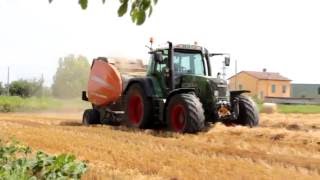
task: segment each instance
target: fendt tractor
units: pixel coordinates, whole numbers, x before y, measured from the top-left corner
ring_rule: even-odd
[[[92,109],[85,110],[83,117],[83,124],[87,125],[92,124],[124,124],[131,127],[138,128],[148,128],[156,124],[162,125],[175,132],[188,133],[195,133],[203,130],[209,123],[221,122],[227,125],[240,125],[252,127],[257,126],[259,122],[259,118],[255,103],[248,97],[242,94],[249,92],[245,90],[229,91],[226,80],[212,74],[210,57],[215,56],[223,56],[225,66],[229,66],[230,60],[230,56],[222,53],[209,53],[207,49],[196,45],[174,45],[169,41],[167,47],[155,49],[151,48],[149,53],[151,56],[146,75],[142,77],[132,77],[130,78],[122,76],[115,66],[110,63],[107,58],[97,58],[93,60],[90,73],[87,91],[82,91],[82,100],[89,101],[92,105]]]

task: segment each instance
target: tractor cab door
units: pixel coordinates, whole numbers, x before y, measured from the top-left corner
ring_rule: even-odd
[[[157,61],[156,66],[156,77],[160,85],[162,90],[164,91],[162,92],[166,92],[167,90],[168,84],[167,77],[164,75],[166,75],[167,63],[158,63]],[[163,60],[166,61],[167,61],[167,57],[166,59]]]
[[[155,61],[154,56],[155,55],[151,55],[150,63],[149,66],[150,66],[148,74],[154,77],[161,89],[162,94],[165,96],[167,95],[168,91],[169,84],[167,83],[169,82],[167,77],[166,76],[167,73],[165,72],[168,67],[168,54],[166,50],[164,50],[164,52],[162,56],[163,57],[163,61],[161,62]]]

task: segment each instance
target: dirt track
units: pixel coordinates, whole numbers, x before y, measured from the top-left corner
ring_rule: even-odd
[[[224,178],[243,179],[320,179],[320,114],[312,115],[305,115],[297,114],[293,115],[276,114],[270,115],[262,114],[260,127],[251,129],[243,127],[226,127],[220,124],[213,125],[208,131],[197,135],[183,135],[166,132],[156,132],[151,130],[139,131],[130,130],[123,127],[98,126],[90,127],[84,127],[80,125],[81,114],[50,114],[0,114],[0,138],[5,139],[14,138],[36,150],[40,149],[50,153],[61,153],[66,152],[76,154],[80,159],[89,161],[90,169],[83,179],[220,179]]]

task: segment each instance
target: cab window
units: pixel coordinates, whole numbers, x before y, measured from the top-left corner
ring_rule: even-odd
[[[203,57],[201,53],[199,52],[175,52],[174,55],[174,61],[173,59],[174,67],[174,72],[178,74],[188,74],[201,75],[205,75],[204,64]]]

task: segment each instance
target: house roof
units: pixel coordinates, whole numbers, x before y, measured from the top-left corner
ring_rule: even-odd
[[[273,72],[265,72],[249,71],[242,71],[237,74],[237,75],[241,73],[245,73],[260,80],[275,80],[288,81],[292,81],[288,78],[283,76],[279,73]],[[228,79],[230,79],[235,76],[233,76]]]

